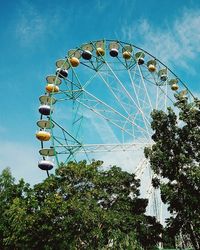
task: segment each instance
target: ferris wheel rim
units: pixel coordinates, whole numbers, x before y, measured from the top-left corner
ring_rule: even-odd
[[[156,60],[157,61],[174,75],[182,84],[192,96],[193,97],[194,97],[190,90],[189,89],[177,75],[167,66],[163,63],[157,58],[147,51],[131,43],[128,43],[123,41],[112,39],[98,39],[100,40],[95,40],[87,42],[84,45],[86,44],[90,44],[93,48],[91,49],[94,50],[95,49],[94,44],[104,42],[114,42],[122,45],[123,46],[129,46],[137,49],[145,53]],[[63,61],[63,64],[68,63],[69,56],[73,56],[73,54],[77,52],[82,50],[83,51],[83,44],[82,46],[79,46],[72,50],[71,49],[69,54],[68,52],[68,56],[65,57],[65,61]],[[56,74],[55,81],[59,81],[59,76],[57,75]],[[52,101],[50,102],[51,106],[53,106],[54,102]],[[51,127],[51,132],[53,135],[53,130]],[[54,96],[54,92],[53,94],[50,94],[50,96]],[[50,115],[50,121],[51,119],[51,113]],[[41,146],[43,147],[43,145],[41,142]],[[79,145],[82,143],[78,142]],[[84,91],[85,91],[85,89],[81,89]],[[62,65],[59,66],[62,68]],[[80,58],[80,55],[79,56]],[[73,68],[72,69],[73,71]]]
[[[185,81],[182,81],[180,77],[171,69],[164,63],[158,58],[156,57],[146,50],[132,43],[130,43],[116,39],[109,39],[101,38],[103,39],[94,40],[83,43],[86,44],[95,43],[99,41],[116,42],[120,44],[126,44],[124,45],[130,44],[128,45],[132,46],[137,49],[142,51],[146,54],[153,58],[166,68],[167,68],[167,70],[173,74],[177,79],[187,90],[190,95],[195,99],[195,97],[192,92],[184,82]],[[78,46],[75,47],[76,50],[80,50],[80,47]],[[67,55],[66,57],[65,55],[66,60],[68,59]]]
[[[40,154],[45,161],[46,157],[54,156],[58,165],[59,161],[58,156],[68,154],[66,162],[71,159],[76,160],[75,155],[79,153],[85,154],[87,159],[90,153],[99,151],[101,153],[106,152],[129,151],[135,149],[144,149],[144,147],[153,145],[151,138],[151,134],[148,130],[150,122],[143,111],[143,105],[142,107],[135,88],[133,76],[131,75],[134,71],[134,76],[142,79],[141,83],[146,94],[147,101],[153,110],[153,106],[150,94],[146,88],[146,83],[148,80],[149,75],[144,75],[140,67],[137,63],[127,66],[126,61],[122,62],[120,58],[117,58],[121,64],[125,67],[135,94],[136,100],[130,95],[128,90],[121,81],[110,63],[107,59],[104,59],[105,53],[108,49],[108,47],[104,48],[104,42],[113,45],[109,47],[110,51],[113,47],[115,49],[112,55],[116,55],[117,45],[121,46],[123,52],[130,52],[126,54],[127,59],[133,51],[133,49],[148,55],[151,60],[156,62],[165,69],[178,80],[192,98],[196,98],[194,96],[187,86],[171,69],[154,56],[147,51],[133,44],[113,39],[101,39],[88,42],[69,51],[65,59],[59,59],[55,65],[60,68],[57,70],[55,75],[51,75],[46,78],[52,86],[53,92],[47,93],[44,96],[40,97],[41,104],[47,102],[50,107],[48,118],[50,122],[42,120],[43,116],[41,115],[41,120],[38,124],[40,125],[40,130],[45,130],[50,128],[51,134],[51,148],[46,148],[45,144],[42,140]],[[107,121],[111,123],[126,133],[126,125],[130,123],[142,131],[144,129],[143,137],[147,136],[146,141],[134,141],[131,143],[124,143],[124,138],[122,143],[105,143],[91,144],[83,143],[77,139],[77,136],[70,133],[63,127],[54,120],[54,105],[66,100],[71,101],[75,101],[78,105],[83,106],[89,110],[95,112]],[[127,112],[125,104],[119,102],[123,112],[118,112],[119,108],[114,108],[87,90],[94,78],[98,75],[118,102],[118,98],[114,88],[110,87],[106,78],[110,76],[109,73],[104,72],[104,75],[101,71],[105,65],[121,88],[135,105],[141,116],[144,128],[141,127],[136,123],[137,113],[134,118]],[[73,84],[73,79],[67,79],[70,69],[76,77],[76,72],[75,68],[80,64],[95,72],[82,86],[82,83],[77,76],[76,88],[72,91],[68,89],[61,91],[63,90],[54,91],[58,85],[61,85],[61,81],[60,77],[63,77],[66,82]],[[108,116],[103,115],[102,111],[98,112],[98,107],[96,110],[90,106],[86,104],[85,100],[80,98],[81,95],[85,95],[94,102],[95,99],[96,105],[100,104],[111,111],[118,116],[117,120],[109,121]],[[92,63],[88,66],[87,62],[78,61],[81,57],[81,53],[86,49],[88,49],[87,60],[96,49],[96,54],[93,54],[94,58],[98,58],[101,63],[96,69]],[[66,144],[60,142],[61,139],[56,137],[54,133],[54,128],[57,126],[61,130],[64,136],[68,135],[70,139],[64,141]],[[147,160],[143,158],[143,162],[136,167],[137,176],[142,175],[148,166]],[[153,77],[152,82],[156,83],[157,89],[161,89],[166,99],[167,85],[159,85]],[[148,194],[149,197],[153,195],[152,187],[149,183]],[[124,119],[125,121],[122,127],[119,124],[119,118]],[[60,94],[65,96],[59,99],[54,98]],[[162,90],[162,86],[166,86],[166,90]],[[61,151],[56,151],[60,148],[64,149]],[[133,134],[127,133],[128,134],[135,138]],[[151,179],[155,176],[151,173]],[[158,205],[154,204],[156,210]],[[61,70],[66,70],[60,74]],[[105,51],[99,49],[97,48],[105,49]],[[52,167],[50,163],[48,167]],[[159,103],[155,104],[159,106]],[[41,162],[41,167],[43,166]]]

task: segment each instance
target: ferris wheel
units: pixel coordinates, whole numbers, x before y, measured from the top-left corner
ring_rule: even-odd
[[[153,146],[150,113],[154,109],[165,110],[175,102],[174,93],[181,91],[183,95],[193,96],[184,83],[165,65],[161,61],[142,49],[132,44],[114,40],[99,40],[86,43],[68,51],[66,57],[57,61],[55,73],[46,77],[46,87],[45,94],[39,97],[40,102],[39,111],[41,115],[40,119],[37,123],[39,129],[35,136],[41,141],[40,155],[42,159],[38,164],[39,168],[48,172],[54,167],[54,158],[57,165],[73,160],[77,161],[83,159],[101,159],[112,164],[112,159],[119,167],[123,160],[141,181],[142,191],[143,196],[149,199],[148,213],[156,216],[159,221],[162,216],[160,194],[158,189],[153,189],[152,180],[155,176],[151,170],[148,161],[144,156],[144,148]],[[128,157],[129,161],[125,162]]]

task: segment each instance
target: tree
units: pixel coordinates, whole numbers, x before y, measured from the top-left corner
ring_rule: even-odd
[[[24,189],[25,191],[29,186],[28,184],[24,184],[26,183],[21,179],[18,184],[15,184],[15,180],[11,173],[10,169],[9,168],[5,168],[2,172],[0,176],[0,215],[1,213],[0,222],[0,249],[3,249],[3,246],[5,246],[5,232],[7,232],[8,231],[10,227],[9,223],[9,219],[7,216],[7,212],[11,207],[13,202],[17,197],[21,197]]]
[[[162,226],[153,218],[144,214],[148,201],[139,197],[139,180],[136,180],[134,174],[130,174],[114,166],[107,170],[101,168],[102,162],[98,161],[93,161],[90,165],[83,161],[78,163],[71,162],[66,165],[61,165],[56,171],[55,175],[52,175],[41,183],[36,185],[32,188],[24,189],[22,195],[14,198],[12,202],[5,212],[9,229],[4,232],[4,247],[16,249],[122,249],[149,249],[153,249],[160,240],[160,234],[162,231]]]
[[[168,220],[169,234],[174,235],[179,235],[180,233],[185,237],[189,236],[193,246],[196,249],[200,249],[200,214],[199,210],[200,198],[200,144],[200,100],[196,99],[192,102],[189,102],[187,97],[181,93],[176,96],[177,101],[175,105],[180,110],[178,115],[170,108],[168,108],[168,112],[154,110],[151,115],[153,120],[151,125],[154,132],[152,138],[155,143],[151,148],[145,148],[145,154],[147,158],[149,158],[151,166],[157,176],[153,181],[154,186],[161,188],[161,194],[163,202],[167,204],[172,217]],[[165,182],[160,182],[159,177],[165,178]]]
[[[14,179],[12,176],[9,168],[7,168],[3,170],[0,176],[0,215],[1,213],[0,222],[0,249],[4,248],[3,247],[3,239],[4,225],[5,219],[3,216],[3,214],[5,210],[8,206],[10,199],[10,195],[12,186],[14,183]]]

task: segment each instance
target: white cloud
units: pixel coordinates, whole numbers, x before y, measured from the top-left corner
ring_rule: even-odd
[[[200,51],[200,42],[199,44],[200,36],[200,10],[191,10],[189,11],[183,11],[182,16],[177,17],[172,24],[168,25],[157,26],[156,27],[150,22],[146,19],[141,19],[133,24],[129,25],[123,25],[122,32],[123,38],[132,41],[135,37],[139,37],[141,47],[151,53],[163,62],[170,66],[171,64],[176,65],[182,66],[184,68],[189,68],[189,60],[197,58]]]
[[[107,2],[103,0],[97,0],[96,5],[97,10],[101,12],[105,10],[108,6],[108,2]]]
[[[108,122],[104,121],[106,120],[102,118],[100,119],[101,118],[92,117],[90,126],[91,125],[96,132],[97,130],[98,135],[100,136],[103,143],[111,143],[109,142],[115,143],[119,143],[119,141],[115,134],[109,125]]]
[[[16,31],[16,36],[21,44],[27,46],[34,43],[38,43],[42,44],[42,39],[51,39],[57,35],[57,31],[62,32],[62,27],[68,27],[69,20],[69,16],[70,8],[68,10],[68,15],[66,16],[65,9],[57,5],[53,8],[46,8],[45,12],[41,11],[32,1],[23,1],[23,0],[19,2],[16,22],[15,33]]]
[[[18,38],[21,42],[26,44],[42,35],[45,31],[46,24],[45,19],[41,16],[40,16],[38,12],[34,7],[33,5],[28,2],[22,2],[20,8],[19,7],[18,19],[19,19],[16,25],[16,34]]]

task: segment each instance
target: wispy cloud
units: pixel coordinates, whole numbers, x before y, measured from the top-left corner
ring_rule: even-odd
[[[36,39],[40,36],[44,34],[46,26],[46,20],[39,13],[30,2],[22,2],[20,6],[17,18],[18,18],[16,26],[16,35],[20,42],[27,44],[31,41],[31,42]]]
[[[93,116],[91,120],[90,118],[91,124],[91,125],[103,142],[104,143],[119,143],[119,141],[117,137],[107,122],[103,118],[101,119]]]
[[[31,1],[23,1],[19,2],[18,11],[16,17],[16,25],[15,30],[16,36],[22,45],[31,45],[38,42],[42,43],[44,38],[46,40],[52,38],[52,36],[56,36],[57,32],[56,31],[62,32],[62,27],[68,27],[69,14],[67,17],[63,8],[56,4],[54,8],[46,7],[45,11],[41,11],[35,3]],[[68,13],[70,13],[70,8],[68,8]]]
[[[101,0],[97,0],[96,5],[97,10],[101,12],[105,10],[107,7],[109,3],[107,1]]]
[[[169,65],[173,60],[173,65],[178,65],[184,68],[189,68],[189,60],[198,58],[198,54],[200,51],[200,42],[199,44],[200,36],[200,10],[198,9],[196,10],[188,10],[183,11],[183,14],[175,19],[174,22],[169,25],[156,26],[152,23],[145,19],[141,19],[137,22],[135,22],[130,25],[127,24],[122,26],[123,28],[121,29],[124,41],[125,40],[133,41],[134,37],[139,37],[141,47],[147,50],[155,56],[162,60],[165,63]]]

